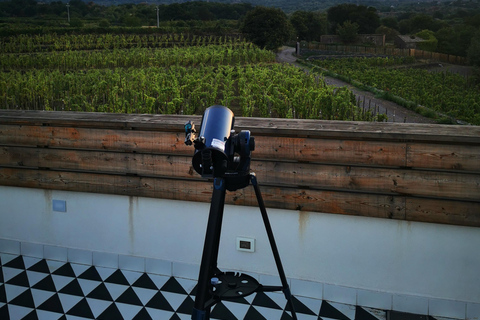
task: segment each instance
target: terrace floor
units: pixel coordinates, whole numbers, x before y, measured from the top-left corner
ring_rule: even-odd
[[[51,320],[60,319],[146,319],[190,319],[195,297],[196,281],[159,275],[108,268],[61,262],[15,255],[0,254],[0,319],[6,320],[29,319]],[[292,319],[286,307],[286,301],[282,293],[257,293],[235,302],[220,302],[212,308],[211,319],[236,320],[234,319],[257,320]],[[294,297],[298,320],[328,320],[332,319],[345,320],[387,320],[386,311],[336,303],[301,297]],[[423,316],[414,319],[435,319]]]

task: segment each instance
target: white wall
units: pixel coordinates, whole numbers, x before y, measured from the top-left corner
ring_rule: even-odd
[[[474,228],[338,215],[270,209],[268,211],[287,277],[352,288],[371,290],[393,294],[408,294],[425,297],[475,303],[480,303],[480,253],[480,228]],[[209,208],[209,204],[181,201],[7,187],[0,186],[0,239],[5,239],[87,250],[144,257],[195,264],[200,263]],[[262,274],[277,275],[273,259],[258,207],[226,206],[225,211],[219,257],[219,266],[226,270],[240,270]],[[256,253],[236,252],[235,240],[237,236],[256,238]],[[52,199],[65,200],[67,204],[67,212],[52,212]]]

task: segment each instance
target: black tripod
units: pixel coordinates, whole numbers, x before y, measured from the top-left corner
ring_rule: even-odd
[[[257,292],[264,292],[283,291],[288,304],[290,308],[293,319],[297,319],[293,304],[292,297],[283,268],[275,241],[273,233],[267,214],[257,181],[255,174],[251,173],[244,177],[250,180],[254,188],[257,200],[262,216],[270,244],[281,281],[282,286],[264,286],[258,283],[256,279],[248,275],[231,272],[221,272],[217,267],[217,263],[221,229],[224,208],[226,189],[230,190],[229,183],[234,183],[230,179],[223,177],[218,177],[214,178],[211,204],[199,276],[195,301],[192,316],[192,320],[206,320],[210,319],[210,311],[211,307],[222,300],[233,300],[240,297],[244,297]]]

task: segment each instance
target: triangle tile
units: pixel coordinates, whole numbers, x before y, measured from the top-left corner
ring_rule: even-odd
[[[0,253],[0,261],[2,265],[2,266],[9,262],[17,257],[17,255],[10,254]]]
[[[83,298],[84,294],[80,285],[77,279],[75,277],[74,279],[60,290],[57,292],[70,295],[81,296],[82,296]]]
[[[0,307],[0,319],[10,319],[10,313],[9,315],[8,305],[6,304]]]
[[[170,279],[164,284],[160,290],[163,291],[187,295],[188,294],[185,290],[174,277],[170,277]]]
[[[179,313],[174,314],[177,316],[177,319],[184,320],[191,320],[191,315],[189,315],[183,314]]]
[[[282,316],[280,319],[281,320],[293,320],[293,318],[290,314],[285,311],[283,311]],[[297,315],[297,317],[300,316],[302,315]],[[323,320],[321,319],[319,318],[319,320]]]
[[[135,292],[132,288],[133,287],[129,287],[122,295],[115,300],[115,302],[125,303],[139,306],[143,306],[142,302],[140,300]]]
[[[161,292],[157,292],[152,298],[145,306],[145,307],[163,310],[174,312],[175,311],[167,300]]]
[[[23,320],[39,320],[39,319],[37,315],[36,310],[32,310],[31,312],[26,315],[26,316],[21,319]]]
[[[239,303],[227,301],[223,301],[224,305],[235,315],[237,319],[245,319],[246,314],[248,311],[250,307],[250,305],[248,304]]]
[[[267,320],[264,316],[259,313],[253,306],[249,306],[251,307],[248,309],[246,316],[245,314],[245,319],[254,320]]]
[[[51,275],[47,275],[45,278],[34,285],[31,287],[33,288],[41,290],[56,292],[57,290],[54,283]]]
[[[79,264],[74,263],[70,263],[72,269],[75,275],[75,277],[77,277],[81,275],[83,273],[89,268],[92,266]]]
[[[152,319],[170,319],[174,314],[174,312],[155,308],[151,308],[145,307],[145,308]]]
[[[69,310],[83,299],[83,296],[72,295],[68,294],[59,293],[58,295],[61,302],[62,308],[65,310]]]
[[[146,305],[153,297],[158,291],[159,290],[154,290],[136,287],[132,287],[132,288],[140,300],[142,304],[142,305]]]
[[[104,281],[114,273],[117,269],[102,267],[97,267],[99,266],[95,267],[100,276],[102,280],[103,281]]]
[[[313,311],[315,315],[318,315],[321,307],[322,301],[322,300],[305,297],[299,296],[295,296],[296,300],[297,299],[301,302],[309,309]]]
[[[89,268],[81,274],[78,278],[83,279],[97,281],[102,281],[102,279],[94,266],[92,266]],[[72,272],[73,274],[73,269]]]
[[[11,260],[5,264],[3,265],[6,267],[14,268],[19,269],[25,269],[25,266],[24,261],[22,256],[17,256],[17,257]]]
[[[55,285],[56,290],[58,291],[62,289],[68,284],[72,281],[72,278],[58,275],[51,275],[51,277]]]
[[[175,314],[174,313],[170,319],[171,320],[182,320],[176,313]]]
[[[25,269],[28,269],[43,259],[38,258],[23,256],[24,266],[25,264]]]
[[[129,284],[123,273],[122,273],[120,269],[118,269],[110,275],[105,281],[105,282],[118,284],[125,285],[129,285]]]
[[[128,289],[130,287],[127,285],[123,285],[111,283],[104,283],[110,294],[112,298],[112,301],[114,301]]]
[[[101,282],[97,281],[83,279],[77,278],[79,284],[83,292],[86,296],[97,287],[99,286]],[[69,279],[71,279],[70,277]]]
[[[67,320],[67,318],[64,314],[63,316],[62,316],[57,320]]]
[[[355,312],[356,306],[352,305],[345,304],[333,302],[329,302],[329,303],[331,306],[339,311],[349,319],[353,320],[355,317]]]
[[[64,312],[63,308],[62,307],[61,302],[59,298],[57,293],[55,293],[52,297],[47,300],[41,305],[37,308],[39,309],[63,314]]]
[[[123,319],[123,317],[115,303],[112,303],[103,313],[98,316],[99,319],[106,319],[104,320],[110,319],[115,320],[119,320]]]
[[[50,270],[47,263],[45,259],[42,259],[35,264],[28,268],[27,270],[32,271],[44,273],[50,273]]]
[[[263,292],[258,292],[255,297],[253,301],[252,300],[252,305],[256,306],[260,306],[270,308],[278,309],[282,310],[284,308],[282,308],[269,297]]]
[[[163,291],[162,293],[174,310],[176,311],[184,301],[188,295],[180,294],[169,292]]]
[[[131,319],[134,320],[153,320],[153,319],[145,308],[144,307]]]
[[[2,267],[3,277],[4,283],[8,283],[8,281],[15,277],[23,272],[21,269],[12,268],[8,267]]]
[[[30,289],[26,290],[22,293],[9,302],[9,304],[11,304],[25,307],[30,308],[35,308],[33,297],[31,291]]]
[[[64,262],[52,260],[46,260],[47,266],[48,264],[49,272],[50,273],[56,272],[55,271],[59,268],[61,267],[66,263]]]
[[[103,282],[102,282],[86,296],[89,298],[98,299],[100,300],[113,301],[113,300],[107,288]]]
[[[191,315],[194,307],[194,300],[189,296],[187,296],[180,306],[177,308],[176,313],[188,314]]]
[[[191,293],[196,286],[197,285],[197,281],[193,280],[180,278],[176,278],[177,281],[187,293]]]
[[[213,308],[211,312],[211,317],[214,318],[223,319],[227,319],[238,320],[238,318],[228,309],[227,308],[222,302],[218,302]]]
[[[132,319],[139,313],[142,308],[143,310],[143,306],[139,306],[130,304],[119,303],[115,303],[115,304],[123,318],[124,319]]]
[[[267,319],[280,319],[283,314],[285,311],[281,309],[276,309],[258,306],[253,306],[252,304],[251,308],[252,307],[257,311],[264,317]],[[296,315],[299,316],[299,314]]]
[[[157,286],[155,284],[148,275],[149,274],[144,273],[131,285],[134,287],[139,287],[149,289],[158,290]]]
[[[386,311],[376,309],[366,308],[358,306],[356,306],[355,316],[355,320],[385,320],[386,318]]]
[[[2,282],[2,284],[0,284],[0,303],[7,303],[7,299],[6,294],[5,286]],[[0,318],[1,320],[1,316]]]
[[[321,307],[319,316],[322,318],[325,317],[337,319],[342,320],[350,320],[350,319],[338,310],[332,306],[329,302],[325,301],[323,301]]]
[[[33,297],[34,303],[36,308],[39,306],[54,295],[56,293],[54,292],[46,291],[34,289],[30,289]]]
[[[6,283],[8,284],[26,287],[30,287],[26,271],[22,271],[21,273],[16,276],[12,278],[8,281]]]
[[[310,315],[316,315],[316,313],[311,310],[304,304],[294,296],[291,297],[295,310],[296,313],[300,313]],[[285,310],[290,311],[291,311],[290,305],[291,304],[287,303],[285,309]]]
[[[98,319],[101,314],[113,303],[113,301],[109,301],[101,300],[96,299],[86,298],[92,312],[96,320],[97,319]]]
[[[64,265],[55,270],[52,274],[57,275],[71,277],[76,277],[76,276],[70,264],[71,263],[65,263]]]
[[[29,290],[29,288],[12,285],[4,284],[5,294],[6,292],[6,300],[7,302],[11,301],[24,292],[28,290]]]
[[[84,298],[81,300],[67,312],[65,314],[84,318],[93,319],[95,318],[87,301],[86,298]]]
[[[0,266],[0,283],[4,283],[3,273],[1,264]]]
[[[122,270],[121,271],[124,275],[127,280],[129,285],[131,285],[140,278],[140,276],[144,273],[134,271]]]
[[[48,276],[50,276],[51,275],[47,273],[43,273],[35,271],[31,271],[27,269],[26,273],[31,287],[35,285],[40,281],[44,279]]]
[[[152,280],[157,288],[159,288],[163,287],[166,282],[170,279],[170,276],[159,275],[155,274],[149,274],[150,279]]]
[[[21,306],[12,305],[8,305],[8,310],[11,318],[20,319],[22,319],[23,320],[28,314],[32,312],[33,308],[29,308]]]
[[[49,311],[44,310],[36,309],[36,312],[39,320],[58,320],[62,317],[64,317],[64,314],[62,313],[57,313]]]

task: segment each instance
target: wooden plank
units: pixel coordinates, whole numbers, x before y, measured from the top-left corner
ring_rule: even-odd
[[[407,147],[407,164],[409,167],[420,168],[425,168],[441,170],[456,170],[476,172],[480,172],[480,145],[474,146],[436,144],[416,143],[409,143]]]
[[[58,148],[100,150],[185,155],[193,156],[195,148],[184,145],[184,133],[179,133],[129,130],[122,130],[81,128],[5,125],[0,125],[0,145],[33,146],[41,146]],[[405,153],[406,147],[405,143],[392,143],[369,141],[354,141],[302,138],[270,137],[260,136],[255,138],[256,149],[252,153],[252,159],[276,159],[328,163],[391,166],[406,166]]]
[[[337,190],[368,193],[376,193],[386,195],[411,195],[416,196],[474,201],[480,202],[480,174],[443,172],[394,168],[388,169],[369,167],[326,165],[316,164],[263,161],[252,163],[252,170],[257,174],[259,181],[269,185],[276,185],[292,187],[331,190]]]
[[[450,200],[414,198],[407,198],[406,205],[406,220],[411,221],[426,222],[467,226],[480,227],[480,203],[476,202],[448,201]]]
[[[189,147],[184,144],[184,133],[146,131],[81,128],[38,126],[0,125],[0,145],[17,146],[36,146],[56,148],[100,150],[135,152],[166,154],[193,155],[194,151],[193,147]]]
[[[362,167],[274,161],[253,161],[251,167],[261,182],[267,185],[279,186],[293,188],[301,188],[350,191],[388,195],[409,195],[438,198],[463,199],[471,201],[480,201],[480,175],[471,173],[465,174],[447,172],[425,171],[406,169],[386,169],[371,167]],[[59,171],[60,170],[106,173],[123,175],[127,174],[148,177],[169,177],[173,179],[202,179],[193,169],[191,163],[191,157],[183,156],[92,151],[65,149],[10,147],[0,147],[0,166],[16,167],[47,168]]]
[[[353,164],[387,166],[395,166],[402,167],[406,166],[406,156],[405,158],[406,147],[406,143],[391,142],[391,143],[371,141],[360,141],[327,139],[277,137],[272,138],[262,137],[255,137],[255,143],[256,147],[254,152],[252,152],[252,158],[257,159],[277,159],[307,162],[311,162],[341,164]]]
[[[480,126],[443,125],[363,122],[285,119],[267,118],[246,118],[236,117],[235,126],[236,131],[244,129],[251,131],[253,135],[286,136],[302,136],[356,140],[374,140],[383,141],[387,140],[406,141],[431,141],[466,144],[480,144]],[[32,124],[60,126],[111,128],[122,128],[161,131],[182,132],[184,124],[189,120],[193,120],[200,126],[200,116],[158,115],[116,114],[77,112],[14,111],[10,110],[0,110],[0,123],[7,124],[19,124],[23,125]]]
[[[77,171],[87,173],[92,172],[116,174],[123,175],[127,174],[134,175],[155,177],[156,176],[168,177],[177,179],[196,178],[200,179],[200,177],[193,169],[191,163],[193,158],[186,156],[162,155],[138,153],[128,153],[93,151],[66,149],[11,147],[0,147],[0,166],[15,167],[44,168],[60,171]]]

